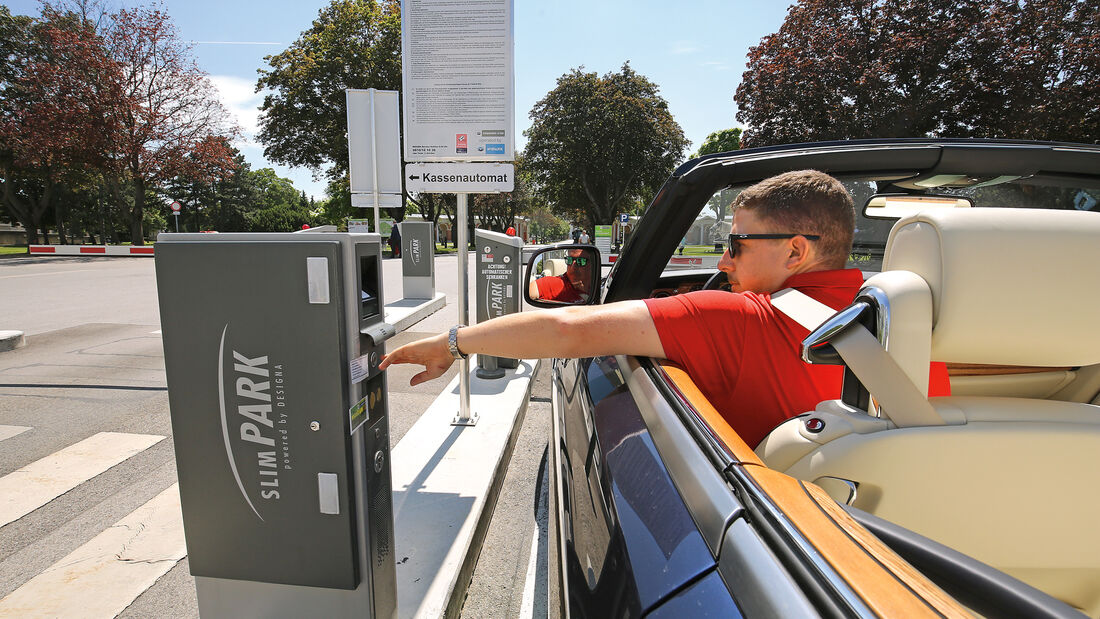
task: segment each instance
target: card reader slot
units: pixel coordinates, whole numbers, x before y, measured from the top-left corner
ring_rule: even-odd
[[[396,330],[394,326],[388,323],[382,322],[372,324],[360,330],[361,335],[368,337],[374,346],[379,346],[386,340],[396,335]]]

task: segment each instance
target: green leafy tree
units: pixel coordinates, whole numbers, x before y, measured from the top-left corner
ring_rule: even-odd
[[[493,194],[476,194],[471,197],[471,215],[476,217],[480,223],[480,227],[502,232],[515,225],[515,220],[517,216],[525,215],[532,209],[533,203],[527,184],[530,175],[525,173],[527,165],[524,157],[520,155],[515,163],[514,188],[512,192]]]
[[[741,148],[741,141],[742,129],[738,128],[731,128],[713,132],[707,135],[694,157],[717,153],[733,151]]]
[[[530,113],[532,125],[525,133],[528,139],[525,153],[539,190],[554,206],[555,212],[564,219],[586,221],[589,226],[611,223],[614,215],[631,202],[633,197],[647,190],[656,191],[683,157],[688,144],[679,125],[675,122],[657,86],[625,63],[619,72],[610,72],[602,76],[576,69],[560,77],[555,88],[536,104]]]
[[[352,207],[350,188],[347,177],[328,182],[325,191],[325,197],[319,205],[319,218],[323,223],[331,225],[345,225],[348,218],[363,218],[363,209]]]
[[[210,168],[193,167],[183,174],[176,176],[164,185],[157,203],[157,209],[164,217],[169,230],[175,230],[175,218],[170,209],[171,202],[178,201],[183,206],[179,217],[181,230],[215,230],[221,232],[240,232],[249,230],[247,214],[256,209],[260,201],[258,188],[249,165],[239,150],[226,143],[232,158],[227,166]]]
[[[348,173],[345,88],[374,88],[396,90],[401,86],[400,27],[400,6],[397,0],[334,0],[286,51],[265,58],[270,67],[260,71],[256,92],[266,92],[261,109],[259,141],[264,144],[266,157],[271,161],[291,166],[307,167],[317,172],[325,171],[328,178],[335,181]]]
[[[541,241],[565,239],[570,231],[568,223],[560,219],[547,206],[537,206],[530,212],[529,231],[531,236]]]
[[[303,225],[314,225],[318,222],[310,211],[308,201],[303,200],[302,194],[294,188],[291,180],[278,176],[272,168],[262,168],[251,173],[252,179],[257,191],[258,207],[247,214],[250,231],[286,232],[301,229]]]
[[[1100,5],[1091,0],[801,0],[791,7],[779,31],[766,37],[749,51],[748,66],[734,99],[738,107],[737,119],[749,127],[743,139],[748,146],[832,139],[933,136],[1020,138],[1100,142]]]

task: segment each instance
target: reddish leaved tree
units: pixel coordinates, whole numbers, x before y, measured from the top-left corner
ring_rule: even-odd
[[[205,73],[199,69],[190,55],[190,49],[182,43],[168,15],[158,9],[140,7],[133,9],[124,9],[111,16],[104,36],[109,54],[120,66],[120,104],[110,111],[118,128],[112,135],[111,158],[106,167],[109,188],[119,206],[129,212],[132,244],[144,244],[142,223],[147,191],[175,176],[201,174],[205,171],[235,165],[231,153],[217,137],[234,136],[236,132]]]
[[[89,23],[72,14],[64,14],[46,6],[40,21],[27,23],[24,53],[15,64],[4,93],[0,137],[8,154],[3,163],[3,201],[27,231],[27,243],[37,243],[43,215],[56,203],[56,196],[63,185],[73,183],[103,163],[115,125],[109,109],[118,98],[118,65],[107,56],[105,49]],[[59,236],[64,239],[65,231],[58,216]]]
[[[737,119],[747,125],[745,146],[834,139],[941,136],[1041,139],[1092,142],[1100,141],[1100,6],[1087,0],[801,0],[790,8],[781,29],[750,49],[748,65],[734,99],[739,109]]]

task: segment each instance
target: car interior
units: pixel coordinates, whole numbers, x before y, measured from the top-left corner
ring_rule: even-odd
[[[824,339],[817,331],[806,340],[821,348],[847,329],[869,329],[910,385],[895,384],[848,370],[865,394],[826,403],[777,427],[754,451],[768,468],[818,485],[837,501],[920,534],[1004,572],[1094,617],[1100,616],[1100,497],[1100,468],[1094,464],[1100,443],[1100,351],[1090,309],[1099,304],[1100,215],[1088,212],[1011,208],[953,208],[931,210],[901,219],[893,227],[886,244],[882,272],[869,278],[852,308]],[[926,399],[929,361],[951,362],[953,396],[927,399],[931,417],[916,420],[875,404],[891,401],[890,392],[915,385]],[[711,421],[719,434],[730,432],[720,417]]]
[[[961,148],[957,154],[946,148],[938,163],[914,165],[912,171],[832,173],[848,187],[857,207],[855,243],[848,267],[863,270],[865,283],[852,305],[813,326],[802,347],[805,361],[846,366],[842,399],[820,403],[777,426],[758,446],[747,445],[679,367],[656,359],[641,365],[671,388],[669,400],[701,449],[722,471],[728,489],[733,471],[742,471],[802,531],[835,569],[852,569],[851,541],[868,554],[857,558],[888,568],[906,590],[916,591],[943,616],[955,616],[956,603],[985,616],[1100,616],[1100,465],[1100,336],[1092,309],[1100,305],[1100,191],[1088,165],[1060,162],[1067,174],[1024,172],[1002,176],[997,169],[1038,165],[1007,152],[993,156]],[[604,284],[606,299],[671,296],[702,289],[729,289],[725,275],[712,266],[721,254],[709,244],[729,233],[729,218],[709,217],[692,255],[712,255],[701,266],[666,263],[650,246],[675,249],[665,229],[644,230],[642,263],[617,264]],[[661,208],[715,201],[685,182],[671,190]],[[952,395],[928,398],[929,362],[946,363]],[[726,205],[744,187],[777,171],[763,166],[757,178],[746,173],[714,194]],[[702,180],[725,162],[721,157],[696,164]],[[898,583],[865,580],[853,572],[848,584],[890,587]],[[941,174],[936,168],[979,167],[981,174]],[[687,212],[663,219],[697,227]],[[885,616],[905,616],[905,610],[882,607],[874,611]],[[700,469],[696,467],[678,483],[690,485]],[[898,598],[887,593],[874,603]]]

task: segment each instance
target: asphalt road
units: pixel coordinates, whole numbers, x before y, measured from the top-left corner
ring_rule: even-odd
[[[111,531],[115,524],[173,487],[176,475],[161,346],[153,260],[144,258],[17,258],[0,259],[0,329],[18,329],[28,334],[26,348],[0,354],[0,493],[13,472],[30,464],[70,455],[74,445],[104,432],[149,444],[99,472],[93,453],[72,469],[87,469],[88,479],[76,482],[6,523],[0,508],[0,599],[49,576],[52,570]],[[548,372],[544,369],[536,380],[527,414],[463,611],[467,617],[545,616],[545,551],[546,509],[545,456],[549,423]],[[194,587],[186,557],[158,559],[164,570],[122,605],[121,617],[197,617]],[[407,387],[412,368],[394,368],[389,372],[391,440],[395,445],[452,375],[417,387]],[[457,321],[456,258],[452,255],[437,258],[437,289],[448,294],[448,306],[393,339],[391,346],[444,330]],[[386,260],[383,265],[386,303],[401,298],[399,260]],[[100,586],[86,595],[96,598],[118,596],[122,586]],[[97,614],[84,607],[82,616]]]

